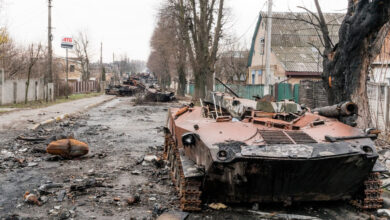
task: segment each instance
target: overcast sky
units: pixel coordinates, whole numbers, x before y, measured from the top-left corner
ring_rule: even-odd
[[[88,33],[93,49],[93,60],[99,60],[100,41],[104,44],[103,54],[105,62],[111,61],[113,52],[118,59],[120,55],[126,54],[130,59],[147,60],[150,50],[149,41],[152,34],[156,20],[155,16],[162,0],[53,0],[53,17],[54,51],[56,55],[63,55],[65,50],[60,48],[61,36],[75,36],[80,30]],[[5,4],[1,15],[3,23],[8,27],[12,37],[18,42],[26,45],[33,42],[47,43],[47,0],[4,0]],[[236,36],[244,43],[249,44],[253,34],[254,28],[259,11],[267,11],[267,0],[225,0],[232,13],[230,19],[229,27],[230,32],[235,32]],[[313,0],[273,0],[273,11],[299,11],[296,6],[304,6],[314,10]],[[347,5],[347,0],[320,0],[323,10],[327,12],[345,12]]]

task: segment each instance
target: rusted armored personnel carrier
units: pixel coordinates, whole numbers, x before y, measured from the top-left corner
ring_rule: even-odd
[[[242,99],[221,93],[212,93],[208,101],[201,101],[201,107],[187,106],[183,108],[172,108],[169,112],[166,131],[166,143],[164,155],[170,164],[171,176],[180,196],[181,208],[186,211],[199,211],[202,203],[221,202],[227,203],[278,202],[288,205],[297,201],[320,201],[345,200],[362,209],[376,209],[382,207],[379,172],[384,171],[377,162],[378,155],[372,139],[377,137],[370,129],[364,131],[340,122],[337,118],[341,116],[349,116],[357,113],[357,105],[349,102],[314,110],[307,109],[295,103],[287,101],[281,102],[257,101]]]

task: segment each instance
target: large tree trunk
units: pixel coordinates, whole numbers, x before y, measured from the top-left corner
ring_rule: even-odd
[[[186,80],[186,76],[185,67],[181,65],[179,65],[178,72],[179,83],[178,88],[177,94],[180,96],[184,97],[185,96],[186,84],[187,84]]]
[[[339,43],[333,49],[325,47],[324,68],[323,78],[328,92],[328,97],[330,104],[336,104],[341,102],[350,100],[358,104],[359,109],[358,122],[359,127],[366,127],[371,125],[371,118],[367,94],[367,84],[369,67],[373,60],[378,54],[379,50],[376,48],[381,46],[381,42],[376,41],[388,32],[381,30],[389,20],[389,15],[390,1],[380,0],[361,0],[359,1],[349,0],[349,9],[339,31]]]

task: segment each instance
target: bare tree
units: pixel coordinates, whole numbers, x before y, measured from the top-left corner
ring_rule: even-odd
[[[218,56],[218,59],[216,63],[216,76],[227,83],[231,83],[244,82],[246,81],[247,73],[247,63],[249,55],[249,51],[246,47],[241,44],[237,38],[231,36],[231,39],[225,39],[225,43],[221,49],[221,51]]]
[[[307,9],[303,8],[312,15],[314,24],[320,32],[324,48],[323,57],[323,67],[324,65],[323,79],[328,92],[328,99],[331,104],[335,104],[347,100],[351,100],[357,103],[359,108],[359,116],[357,121],[359,126],[370,126],[371,120],[366,85],[367,83],[369,66],[379,53],[383,42],[389,31],[390,7],[390,1],[376,0],[348,0],[348,10],[339,31],[339,43],[332,42],[326,22],[318,0],[314,1],[318,13],[314,13]]]
[[[222,28],[224,24],[223,20],[225,11],[224,6],[224,0],[211,0],[207,1],[201,0],[169,0],[170,4],[175,8],[177,22],[182,29],[180,29],[184,40],[195,79],[195,99],[202,98],[206,96],[207,91],[211,90],[213,86],[213,80],[212,76],[215,70],[215,64],[217,60],[217,55],[219,47],[219,43],[222,36]]]
[[[26,63],[27,71],[27,77],[25,93],[25,104],[27,104],[28,98],[28,92],[30,84],[30,81],[33,70],[33,68],[37,63],[40,57],[41,52],[42,48],[41,44],[36,45],[32,44],[28,47],[27,52],[26,59],[27,59]]]
[[[163,89],[165,89],[170,86],[172,77],[176,69],[174,67],[174,55],[176,51],[175,43],[175,33],[172,29],[172,25],[170,20],[165,17],[160,15],[158,22],[151,39],[151,45],[152,51],[147,64],[148,68],[155,74]]]
[[[90,65],[89,55],[90,53],[90,44],[87,33],[79,32],[78,36],[75,40],[74,48],[74,52],[78,59],[81,65],[82,79],[84,81],[88,81],[90,77],[90,69],[89,71]]]

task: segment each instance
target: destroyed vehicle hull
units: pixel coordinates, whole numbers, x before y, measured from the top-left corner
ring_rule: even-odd
[[[363,155],[359,154],[357,155],[348,155],[340,157],[323,158],[299,160],[280,158],[241,158],[236,161],[227,163],[222,163],[214,162],[205,179],[203,193],[205,201],[212,202],[241,203],[244,202],[281,202],[285,203],[301,201],[319,201],[342,200],[351,200],[361,189],[368,175],[371,171],[375,160],[365,160]],[[356,164],[360,164],[359,170],[356,169]]]
[[[175,94],[172,92],[164,92],[158,91],[155,89],[148,89],[148,90],[145,96],[145,100],[151,102],[169,102],[174,100],[175,98]]]
[[[125,96],[133,96],[143,91],[143,88],[138,87],[134,86],[131,86],[125,85],[123,86],[118,86],[106,89],[105,92],[108,95]]]
[[[108,95],[119,95],[119,88],[113,87],[111,88],[106,88],[105,90],[105,94]]]
[[[226,112],[217,106],[220,110],[217,120],[209,118],[203,116],[216,111],[207,106],[192,108],[183,113],[182,109],[171,109],[169,114],[166,139],[165,155],[171,165],[171,175],[181,197],[181,209],[188,211],[195,211],[200,210],[200,204],[206,202],[242,203],[261,202],[281,202],[287,204],[300,201],[317,201],[350,200],[362,206],[359,208],[372,209],[381,208],[380,183],[375,172],[380,171],[374,169],[378,156],[373,141],[360,130],[341,123],[335,119],[331,119],[308,112],[290,122],[278,119],[277,113],[268,114],[254,110],[251,115],[242,121],[231,120],[231,116],[223,116]],[[331,142],[327,141],[325,136],[332,136],[357,137],[341,141]],[[216,122],[223,117],[225,122]],[[290,114],[281,114],[285,116]],[[360,203],[355,201],[364,201]]]

